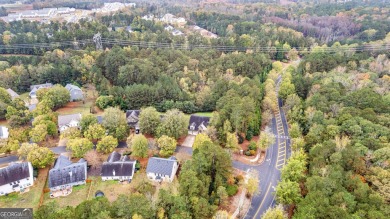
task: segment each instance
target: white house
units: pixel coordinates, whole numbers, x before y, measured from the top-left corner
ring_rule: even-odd
[[[82,116],[81,113],[77,113],[79,114],[60,115],[58,117],[58,128],[60,132],[62,132],[66,130],[66,129],[70,127],[74,127],[79,128],[79,124],[81,120]]]
[[[27,188],[33,185],[34,181],[33,174],[33,168],[30,162],[23,162],[21,163],[12,163],[8,166],[0,169],[0,196],[8,194],[14,192],[24,192],[26,188]]]
[[[9,133],[8,128],[3,126],[0,126],[0,139],[8,139]]]
[[[130,160],[128,156],[123,156],[120,154],[114,151],[114,152],[110,154],[106,162],[103,163],[101,172],[102,180],[104,181],[109,180],[130,181],[133,177],[135,170],[136,161],[134,161]]]
[[[146,169],[147,177],[151,180],[153,180],[159,182],[163,181],[168,182],[172,182],[175,176],[178,169],[178,163],[175,157],[171,157],[167,159],[165,158],[152,157],[148,160],[148,164]]]

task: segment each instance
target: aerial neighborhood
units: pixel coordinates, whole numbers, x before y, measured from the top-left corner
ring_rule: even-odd
[[[330,219],[389,219],[390,212],[390,0],[255,0],[138,0],[133,3],[129,0],[0,0],[0,219],[11,214],[34,219],[277,219],[325,218]]]

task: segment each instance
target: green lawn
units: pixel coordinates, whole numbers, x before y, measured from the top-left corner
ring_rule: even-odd
[[[198,112],[196,113],[194,114],[196,115],[209,117],[212,117],[212,112]]]

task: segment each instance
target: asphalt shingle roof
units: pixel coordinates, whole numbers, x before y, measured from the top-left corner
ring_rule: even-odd
[[[104,176],[108,177],[115,176],[131,176],[134,174],[135,166],[135,161],[131,161],[128,157],[129,156],[122,156],[118,153],[114,151],[114,152],[110,154],[106,162],[103,163],[102,168],[101,175]]]
[[[0,169],[0,186],[23,179],[27,178],[30,174],[28,162],[25,162],[21,163],[13,163],[8,166],[4,168]]]
[[[148,160],[148,164],[146,170],[147,173],[151,172],[152,173],[166,175],[171,175],[172,173],[173,167],[175,163],[177,160],[172,157],[168,159],[162,158],[152,157]]]
[[[198,131],[200,126],[202,125],[206,127],[208,126],[210,119],[210,117],[194,115],[191,115],[190,118],[188,129],[191,130]],[[195,129],[191,129],[191,126],[193,125]]]
[[[55,164],[53,168],[49,171],[49,188],[52,188],[58,186],[65,185],[77,182],[86,180],[86,175],[87,163],[84,159],[80,159],[77,163],[72,163],[67,157],[60,155],[57,159]]]

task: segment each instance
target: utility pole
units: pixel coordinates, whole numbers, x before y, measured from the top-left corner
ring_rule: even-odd
[[[93,41],[95,42],[96,46],[96,50],[101,50],[103,49],[102,45],[102,41],[100,32],[99,32],[93,36]]]

